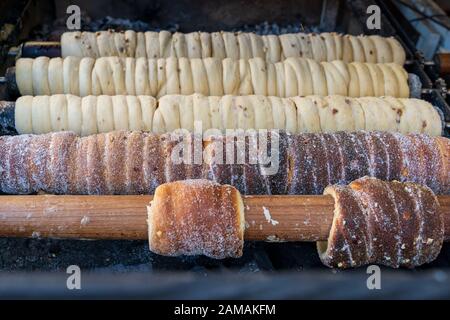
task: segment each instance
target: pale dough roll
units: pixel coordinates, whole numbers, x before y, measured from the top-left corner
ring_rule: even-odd
[[[180,112],[179,103],[183,96],[175,95],[167,95],[162,97],[158,100],[159,106],[155,112],[155,116],[153,122],[154,126],[153,131],[156,132],[169,132],[181,128],[180,117]]]
[[[312,34],[308,36],[308,37],[311,44],[312,54],[312,59],[319,62],[324,61],[326,61],[327,57],[327,48],[324,41],[322,40],[320,36],[313,34]]]
[[[334,39],[336,50],[336,60],[342,61],[344,52],[343,52],[344,50],[343,45],[344,47],[343,39],[340,35],[336,33],[332,33],[332,35]]]
[[[100,58],[96,60],[93,70],[93,74],[95,74],[98,84],[102,94],[114,95],[116,90],[115,90],[113,78],[111,66],[109,62],[109,58]],[[65,92],[72,92],[65,88]],[[94,84],[95,79],[92,79]],[[66,58],[70,60],[70,57]]]
[[[360,83],[358,75],[358,73],[355,67],[351,63],[347,65],[350,79],[349,83],[349,87],[348,96],[351,97],[359,97],[360,95]]]
[[[355,131],[364,130],[366,129],[365,115],[362,107],[358,100],[359,99],[353,99],[345,98],[345,103],[349,104],[351,108],[355,127]]]
[[[180,90],[180,94],[188,95],[194,92],[193,82],[192,69],[190,63],[190,59],[186,58],[180,58],[178,59],[179,67],[179,74]]]
[[[333,63],[329,62],[322,62],[323,69],[324,69],[327,82],[328,92],[329,96],[334,94],[348,96],[348,83],[345,78],[346,74],[340,72],[337,67]]]
[[[26,96],[22,96],[17,99],[15,105],[15,127],[17,131],[22,134],[26,134],[33,133],[32,120],[32,114],[33,96],[28,95]]]
[[[154,32],[149,31],[144,33],[145,41],[145,46],[146,56],[150,59],[156,59],[161,57],[159,41],[159,34],[156,32]]]
[[[326,61],[332,61],[337,59],[336,48],[336,47],[333,35],[330,33],[322,33],[321,36],[325,44],[327,51],[327,57]]]
[[[253,33],[249,33],[252,50],[252,57],[257,58],[262,58],[263,60],[267,60],[265,58],[264,43],[262,37]],[[238,57],[241,59],[242,59],[242,57]]]
[[[126,30],[124,34],[124,40],[127,45],[126,46],[127,57],[136,57],[136,52],[137,36],[136,32],[132,30]]]
[[[166,59],[161,58],[157,60],[157,74],[158,84],[157,97],[159,97],[163,96],[167,94],[167,88],[166,67]]]
[[[291,66],[295,73],[297,82],[297,95],[303,96],[310,95],[314,93],[312,76],[308,65],[308,61],[304,59],[293,59],[289,58],[284,61]]]
[[[393,63],[388,63],[390,64],[386,64],[395,74],[397,78],[398,88],[398,92],[397,97],[408,98],[410,95],[410,91],[408,83],[408,74],[405,69],[397,64]]]
[[[146,53],[145,40],[145,36],[144,34],[139,32],[140,33],[136,33],[136,43],[135,56],[136,58],[141,57],[145,57]]]
[[[381,68],[376,64],[366,64],[367,67],[370,73],[371,79],[373,84],[374,96],[375,96],[379,97],[384,95],[385,91],[384,84],[384,74]]]
[[[327,95],[328,91],[326,78],[324,69],[321,64],[313,60],[308,59],[308,61],[307,59],[310,74],[311,74],[313,90],[314,94],[318,95],[323,96]]]
[[[99,128],[97,126],[97,96],[87,96],[81,100],[81,110],[82,116],[81,135],[86,136],[91,135],[97,132],[99,132]],[[105,105],[104,101],[102,101],[101,106]],[[105,114],[109,114],[109,112],[105,112]],[[108,130],[111,131],[113,130]]]
[[[348,38],[350,42],[352,50],[353,61],[356,62],[364,62],[365,60],[365,54],[364,49],[362,44],[358,38],[353,36],[348,36]]]
[[[144,130],[147,131],[151,131],[151,125],[150,127],[146,127],[144,123],[143,116],[142,108],[140,103],[138,97],[134,96],[125,96],[126,102],[125,102],[128,107],[128,120],[127,129],[125,130],[138,131]]]
[[[78,31],[73,31],[75,32],[64,32],[61,36],[61,53],[62,57],[72,56],[76,56],[80,57],[85,56],[85,53],[82,48],[82,44],[79,40],[81,36],[82,33]],[[93,33],[88,33],[91,34]]]
[[[282,100],[292,101],[295,105],[297,113],[298,129],[299,132],[322,132],[318,107],[314,100],[309,97],[294,97],[287,99]]]
[[[57,94],[59,95],[54,95],[50,96],[50,110],[49,108],[50,116],[50,120],[52,131],[58,132],[59,131],[67,131],[69,128],[68,121],[68,117],[67,100],[65,96],[61,94]]]
[[[157,102],[155,98],[148,96],[137,96],[141,108],[142,116],[142,124],[143,128],[142,130],[148,131],[152,131],[154,114],[157,106]],[[127,96],[127,100],[130,99],[134,99],[134,97],[132,96]],[[130,114],[132,113],[131,111]]]
[[[248,60],[241,60],[243,59],[239,60],[239,94],[241,95],[252,94],[253,92],[252,77],[251,78],[250,66]]]
[[[373,83],[370,72],[367,66],[363,63],[358,62],[354,62],[349,65],[352,65],[355,69],[356,73],[358,77],[359,87],[359,96],[363,97],[368,96],[373,96],[374,94]],[[384,87],[383,90],[384,92]]]
[[[284,67],[284,74],[285,92],[285,96],[288,97],[297,96],[298,94],[298,88],[297,77],[293,68],[291,64],[287,63],[283,63]]]
[[[276,81],[277,79],[275,65],[271,63],[266,65],[267,69],[267,95],[270,96],[276,96],[277,94],[277,85]]]
[[[51,125],[50,112],[50,96],[38,96],[33,98],[33,107],[31,111],[31,115],[33,132],[37,134],[40,134],[52,131]]]
[[[179,117],[181,129],[185,129],[190,131],[191,132],[193,131],[194,127],[194,118],[193,103],[193,99],[192,95],[188,96],[180,96],[180,102],[178,106],[180,117]]]
[[[201,58],[213,57],[212,56],[212,49],[211,34],[209,33],[204,32],[200,32],[201,53]]]
[[[114,33],[110,30],[106,31],[100,31],[96,33],[99,52],[100,56],[105,57],[109,57],[118,55],[115,49],[114,37]]]
[[[378,65],[381,70],[383,74],[384,82],[384,93],[383,95],[391,96],[395,96],[395,97],[399,96],[399,85],[397,77],[395,72],[388,66],[384,64],[380,64]]]
[[[218,110],[212,110],[211,107],[210,100],[207,96],[206,98],[198,94],[194,94],[192,97],[192,104],[194,120],[195,121],[202,125],[202,130],[207,130],[214,127],[212,125],[212,120],[214,116],[214,113],[218,114]]]
[[[136,32],[130,30],[123,32],[101,31],[96,33],[88,32],[68,32],[63,34],[61,38],[62,56],[94,57],[94,58],[110,56],[131,57],[140,57],[152,59],[173,57],[200,58],[214,57],[220,59],[228,58],[239,59],[247,59],[260,57],[269,62],[275,63],[290,57],[297,57],[310,58],[320,62],[336,60],[380,63],[393,62],[403,65],[405,61],[405,51],[399,42],[393,38],[385,38],[378,36],[353,36],[334,33],[310,34],[298,33],[262,36],[252,33],[212,32],[193,32],[185,34],[178,32],[172,34],[168,31],[152,32]]]
[[[342,60],[347,63],[348,63],[353,61],[353,52],[352,45],[350,41],[349,36],[346,35],[341,37],[342,41]]]
[[[172,44],[174,52],[174,57],[186,57],[187,55],[187,51],[185,35],[183,33],[175,32],[172,36]]]
[[[262,37],[265,44],[266,60],[273,63],[277,62],[282,60],[281,55],[282,57],[281,50],[281,45],[278,39],[278,36],[274,35],[267,35]]]
[[[49,57],[39,57],[34,60],[32,70],[33,87],[33,91],[40,95],[46,95],[50,94],[48,79]]]
[[[130,58],[125,58],[125,80],[126,92],[132,95],[136,94],[135,76],[136,64],[136,59]],[[149,76],[151,73],[152,67],[151,69],[149,66]],[[150,93],[154,96],[154,91]]]
[[[51,94],[60,94],[64,93],[64,88],[63,65],[63,58],[53,58],[49,60],[48,69],[48,77],[49,89]],[[86,88],[83,85],[86,85],[82,81],[82,75],[85,75],[90,78],[87,81],[86,87],[90,90],[91,88],[91,72],[84,71],[85,66],[80,66],[80,94],[83,94],[81,90]],[[81,60],[82,62],[87,59],[89,60],[92,58],[85,58]],[[93,59],[90,61],[94,61]]]
[[[287,96],[286,95],[285,77],[284,64],[280,62],[274,64],[275,68],[276,80],[277,92],[277,96],[283,97]]]
[[[34,95],[33,85],[33,81],[32,72],[34,59],[26,58],[21,58],[16,61],[16,82],[20,92],[23,95]]]
[[[352,98],[335,95],[326,97],[314,96],[283,98],[258,95],[240,96],[227,95],[223,96],[206,96],[195,94],[193,95],[166,95],[158,100],[149,96],[90,96],[82,98],[72,95],[39,96],[35,97],[25,96],[17,100],[15,116],[16,128],[19,133],[42,133],[63,130],[73,131],[80,135],[84,135],[119,130],[141,130],[162,133],[182,129],[194,131],[195,121],[201,121],[202,131],[212,128],[221,130],[232,129],[282,129],[292,133],[303,132],[327,132],[363,130],[372,131],[388,131],[406,133],[425,133],[431,135],[440,135],[442,131],[440,114],[427,102],[416,99],[398,99],[390,97],[377,98],[373,97]]]
[[[219,59],[223,59],[227,57],[226,54],[224,40],[221,33],[219,32],[212,32],[211,35],[212,50],[211,57],[217,58]]]
[[[92,71],[95,63],[95,59],[89,57],[85,57],[81,59],[79,69],[79,88],[80,96],[84,96],[91,95],[92,93]],[[57,93],[62,93],[62,90],[59,92]]]
[[[253,89],[253,93],[259,95],[267,95],[267,75],[266,64],[264,60],[260,58],[255,58],[249,60],[250,69]]]
[[[224,94],[223,87],[223,83],[222,64],[220,60],[209,58],[203,60],[205,68],[208,83],[209,91],[209,95],[213,95],[220,96]]]
[[[68,131],[70,131],[74,132],[78,135],[82,135],[82,126],[83,120],[81,102],[82,98],[73,95],[67,94],[66,93],[68,116]]]
[[[192,72],[193,86],[194,92],[197,93],[207,95],[209,94],[209,88],[208,81],[205,80],[207,79],[206,70],[203,61],[203,59],[192,59],[190,63],[191,63]],[[224,81],[224,85],[227,85],[228,81]],[[228,60],[226,58],[223,62],[223,63]],[[225,78],[225,74],[224,72],[224,76]],[[228,73],[228,68],[227,71]]]
[[[115,117],[114,109],[112,100],[111,96],[102,95],[97,97],[97,105],[96,116],[97,127],[99,132],[108,132],[115,131],[116,129],[114,121]]]
[[[247,33],[238,33],[237,36],[239,51],[239,58],[244,59],[248,59],[252,58],[252,48],[251,44],[250,35]]]
[[[390,37],[385,39],[389,42],[393,55],[393,62],[400,65],[401,67],[405,62],[406,58],[406,54],[405,51],[402,46],[397,39],[393,38],[394,37]]]
[[[200,34],[197,32],[192,32],[185,35],[187,50],[187,57],[192,58],[201,58],[202,56],[202,51],[201,47]]]
[[[327,102],[327,106],[328,112],[326,113],[327,117],[323,122],[331,122],[335,124],[335,131],[355,131],[355,121],[353,115],[352,107],[345,101],[347,99],[343,96],[333,95],[324,98]],[[326,127],[331,127],[331,125],[326,125]]]
[[[291,99],[283,99],[278,97],[270,96],[268,98],[270,103],[272,106],[272,112],[273,122],[274,128],[279,128],[286,127],[286,109],[289,107],[286,105],[290,104],[296,111],[298,110],[295,106]]]
[[[149,91],[151,96],[157,96],[159,90],[158,87],[159,80],[158,77],[158,60],[154,59],[149,59],[148,62],[148,71]]]
[[[223,86],[225,94],[230,94],[235,95],[239,94],[240,77],[239,68],[239,61],[230,59],[225,59],[222,61],[223,67]]]
[[[178,63],[178,59],[174,58],[167,58],[166,61],[165,67],[166,73],[166,94],[179,94],[181,89],[180,84],[180,69]]]
[[[295,57],[299,57],[311,59],[313,58],[313,54],[312,45],[306,34],[300,33],[296,33],[297,40],[300,46],[300,50]]]
[[[225,48],[226,57],[233,59],[239,59],[239,43],[234,33],[228,32],[221,32]]]
[[[128,107],[126,96],[120,95],[116,96],[113,96],[112,99],[113,108],[114,122],[114,126],[115,130],[129,130],[130,126],[129,117],[129,105]]]
[[[378,98],[366,97],[357,98],[357,99],[361,106],[363,110],[365,118],[366,130],[370,131],[381,130],[387,130],[387,119],[384,110],[380,109],[376,102]]]
[[[359,41],[361,45],[364,52],[365,58],[364,62],[375,63],[378,61],[377,51],[378,49],[375,42],[373,41],[373,37],[361,36],[356,37]]]
[[[234,60],[229,58],[222,60],[213,58],[199,59],[177,58],[157,59],[113,57],[104,57],[94,60],[90,58],[69,57],[62,60],[58,58],[51,59],[17,60],[17,83],[22,93],[42,94],[67,93],[84,96],[91,95],[150,95],[158,97],[168,94],[189,94],[198,93],[217,96],[225,94],[242,95],[260,94],[287,97],[302,95],[347,95],[356,97],[361,96],[388,95],[396,97],[409,97],[408,73],[400,66],[394,63],[373,65],[366,63],[355,62],[347,64],[342,61],[323,62],[319,63],[311,59],[299,58],[287,58],[284,62],[271,63],[259,58]],[[22,74],[29,71],[31,66],[31,80]]]
[[[381,63],[388,63],[394,61],[392,52],[392,48],[390,44],[386,39],[376,35],[374,35],[370,37],[372,40],[376,49],[376,51],[377,57],[376,62]]]
[[[64,59],[63,64],[64,91],[66,93],[71,93],[75,95],[80,95],[79,88],[79,65],[82,58],[76,57],[68,57]],[[44,94],[46,93],[35,92],[35,94]]]
[[[281,34],[283,35],[279,35],[279,38],[281,45],[284,57],[286,58],[291,57],[297,57],[300,51],[301,51],[301,47],[295,34]]]

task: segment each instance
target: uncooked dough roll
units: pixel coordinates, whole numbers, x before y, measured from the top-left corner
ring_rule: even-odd
[[[16,129],[21,133],[39,133],[61,131],[72,131],[79,135],[84,136],[97,133],[119,130],[137,130],[152,131],[154,114],[158,102],[151,96],[89,96],[82,98],[77,96],[60,94],[49,96],[21,96],[16,103],[15,117]]]
[[[259,95],[241,96],[230,95],[220,96],[205,96],[198,94],[191,95],[166,95],[157,100],[150,96],[89,96],[81,98],[71,95],[36,96],[23,96],[18,99],[15,106],[15,126],[19,133],[39,133],[70,130],[82,135],[106,132],[117,130],[140,130],[164,133],[183,128],[191,131],[195,130],[196,120],[200,122],[203,131],[212,128],[224,131],[228,129],[281,129],[292,133],[307,132],[329,132],[362,130],[371,131],[386,131],[407,133],[424,133],[434,136],[442,135],[442,121],[440,115],[430,103],[417,99],[399,99],[391,97],[377,98],[373,97],[353,98],[335,95],[323,97],[317,96],[282,98]]]
[[[156,253],[167,256],[190,255],[204,255],[212,258],[221,259],[231,257],[236,258],[241,257],[243,252],[245,222],[244,215],[244,206],[242,198],[238,190],[230,185],[222,185],[206,180],[183,180],[160,185],[155,191],[155,195],[148,208],[148,218],[149,242],[150,250]]]
[[[202,58],[213,57],[221,59],[225,58],[246,59],[260,57],[269,62],[278,62],[289,57],[297,57],[310,58],[320,62],[341,59],[347,62],[355,61],[381,63],[394,62],[402,66],[405,61],[405,51],[399,42],[393,37],[387,38],[376,36],[361,36],[343,35],[335,33],[309,34],[299,33],[261,36],[253,33],[212,32],[214,33],[196,32],[185,34],[177,32],[172,34],[166,31],[156,32],[135,32],[130,30],[116,33],[110,31],[90,32],[65,32],[61,38],[62,57],[75,56],[81,57],[85,56],[94,58],[110,56],[156,58],[182,57],[193,58]]]
[[[229,58],[221,60],[215,58],[193,59],[184,58],[150,59],[143,58],[105,57],[96,59],[72,57],[51,59],[42,57],[35,59],[18,59],[16,72],[17,82],[21,94],[44,95],[54,94],[63,92],[78,95],[150,95],[158,97],[168,94],[187,94],[198,93],[209,95],[239,94],[244,95],[258,94],[285,97],[304,95],[327,95],[334,94],[356,96],[389,96],[406,98],[409,96],[408,73],[398,64],[372,64],[357,62],[348,64],[342,61],[323,62],[319,63],[310,59],[292,57],[274,64],[258,58],[236,60]],[[259,50],[261,45],[255,39],[254,50]],[[335,48],[329,55],[336,56]],[[32,77],[27,76],[31,71]]]
[[[16,61],[16,82],[20,92],[23,95],[34,95],[33,84],[33,77],[31,76],[33,72],[33,65],[35,60],[30,58],[21,58]],[[44,92],[40,94],[45,94]],[[61,69],[62,71],[62,66]]]
[[[318,242],[317,246],[320,258],[324,264],[330,267],[347,268],[376,263],[396,268],[401,267],[416,267],[434,260],[440,252],[443,243],[444,233],[444,220],[442,212],[439,208],[439,202],[434,194],[428,187],[413,183],[387,182],[373,178],[364,177],[354,181],[347,186],[339,185],[330,186],[325,189],[324,194],[333,196],[335,203],[334,217],[328,241]]]

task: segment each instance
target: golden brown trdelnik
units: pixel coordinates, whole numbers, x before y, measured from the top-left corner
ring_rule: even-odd
[[[410,181],[429,186],[436,194],[449,194],[449,166],[450,140],[446,138],[383,132],[340,132],[331,134],[321,133],[288,134],[283,132],[269,131],[264,136],[268,142],[267,150],[272,150],[265,161],[258,161],[254,152],[257,140],[248,135],[244,141],[232,136],[216,136],[202,142],[191,135],[182,137],[171,134],[156,135],[150,133],[120,131],[79,138],[73,133],[62,132],[39,135],[0,136],[0,190],[6,193],[25,194],[41,191],[59,194],[153,194],[156,187],[166,182],[188,179],[205,178],[219,183],[232,185],[245,194],[321,194],[328,185],[338,183],[345,184],[364,176],[371,176],[384,180]],[[183,155],[186,161],[180,161],[178,155]],[[220,150],[224,155],[221,163]]]
[[[245,221],[244,216],[244,205],[240,194],[234,187],[227,185],[220,185],[208,180],[183,180],[162,185],[157,188],[153,200],[148,208],[149,245],[151,251],[159,254],[171,256],[186,255],[204,255],[218,259],[232,257],[239,258],[243,252]]]
[[[328,186],[323,193],[333,196],[335,200],[335,208],[333,222],[328,241],[318,242],[317,247],[322,262],[329,267],[347,268],[360,266],[374,263],[396,268],[401,267],[416,267],[434,260],[440,252],[444,237],[444,223],[443,214],[439,209],[439,204],[437,198],[429,188],[414,183],[388,182],[369,177],[365,177],[354,181],[347,186],[339,185]]]

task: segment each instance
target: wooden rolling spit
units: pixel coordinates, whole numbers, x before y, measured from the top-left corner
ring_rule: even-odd
[[[61,57],[61,45],[59,41],[28,41],[23,43],[20,47],[18,47],[15,53],[19,56],[22,57],[35,58],[40,56],[55,57]]]
[[[38,237],[88,239],[124,239],[135,240],[148,238],[147,220],[147,208],[153,196],[91,196],[49,195],[35,195],[31,196],[0,196],[0,237]],[[329,234],[333,219],[334,201],[331,196],[266,196],[243,196],[246,222],[245,235],[245,240],[254,241],[315,241],[326,240]],[[445,239],[450,241],[450,196],[438,196],[439,203],[445,217]]]

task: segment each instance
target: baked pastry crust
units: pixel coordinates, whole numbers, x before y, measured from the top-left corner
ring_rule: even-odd
[[[230,257],[237,258],[242,256],[243,251],[245,222],[244,213],[244,205],[239,191],[230,185],[220,185],[208,180],[184,180],[164,184],[156,188],[154,197],[148,209],[148,218],[149,242],[150,250],[156,253],[169,256],[188,255],[203,255],[218,259],[222,259]]]
[[[396,181],[388,182],[368,177],[364,177],[352,182],[347,186],[337,185],[330,186],[325,189],[324,194],[333,196],[335,203],[334,217],[328,241],[318,242],[317,247],[322,262],[329,267],[347,268],[377,263],[395,268],[402,267],[413,268],[432,261],[436,258],[442,247],[444,236],[444,221],[443,214],[439,209],[439,203],[435,195],[428,187],[409,182],[401,183]]]

